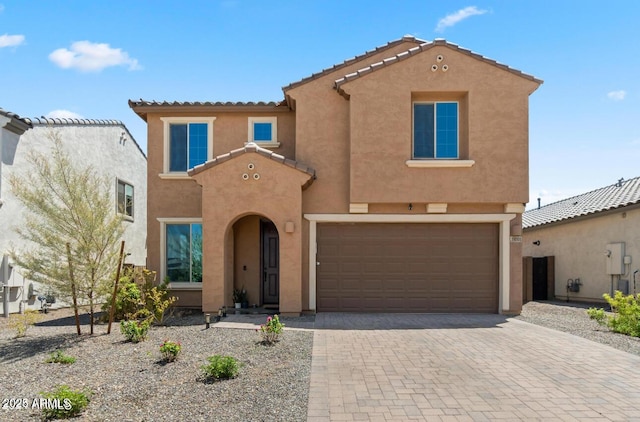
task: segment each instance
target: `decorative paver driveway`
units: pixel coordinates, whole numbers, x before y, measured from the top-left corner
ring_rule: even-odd
[[[308,421],[394,420],[468,421],[517,420],[551,420],[574,421],[593,420],[640,421],[640,357],[568,334],[496,315],[423,315],[318,313],[316,317]]]

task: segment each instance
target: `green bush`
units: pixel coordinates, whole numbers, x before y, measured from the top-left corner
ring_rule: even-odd
[[[22,314],[13,314],[9,316],[8,326],[16,331],[16,338],[24,337],[28,328],[29,328],[41,320],[42,316],[37,310],[33,310],[29,309]]]
[[[58,419],[65,419],[80,415],[87,406],[90,400],[91,392],[87,390],[71,390],[67,385],[60,385],[52,392],[43,392],[39,393],[52,405],[44,406],[43,411],[43,416],[45,420]]]
[[[65,354],[62,350],[55,350],[57,351],[51,353],[49,357],[45,362],[48,363],[52,363],[71,364],[75,363],[76,359],[76,358]]]
[[[256,330],[261,334],[262,338],[262,343],[270,345],[278,341],[280,334],[282,334],[285,325],[281,323],[277,314],[272,317],[268,316],[265,324],[263,324]]]
[[[128,341],[135,343],[146,340],[150,324],[149,320],[130,320],[126,321],[121,321],[120,325],[121,333],[126,337]]]
[[[158,286],[154,286],[155,273],[146,269],[138,270],[135,274],[134,270],[128,269],[120,279],[115,303],[114,318],[115,321],[152,318],[152,322],[162,324],[166,311],[177,299],[169,296],[169,292],[164,283]],[[111,306],[110,302],[106,302],[102,308],[105,313],[104,318],[108,319]],[[136,275],[139,282],[133,280]]]
[[[230,356],[213,355],[207,358],[209,364],[202,366],[206,382],[207,381],[215,381],[225,379],[235,378],[239,372],[240,364],[236,359]]]
[[[640,293],[636,296],[630,295],[625,296],[622,292],[616,291],[613,298],[607,294],[602,295],[612,309],[614,315],[606,315],[604,309],[590,308],[587,312],[591,319],[595,320],[602,325],[606,325],[614,332],[636,337],[640,337]]]
[[[176,360],[181,351],[182,347],[179,342],[173,342],[166,339],[160,347],[160,351],[164,360],[167,362],[172,362]]]

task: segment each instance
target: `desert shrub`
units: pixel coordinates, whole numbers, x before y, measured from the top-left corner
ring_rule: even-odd
[[[42,316],[37,310],[27,310],[22,314],[14,314],[10,315],[8,323],[9,328],[16,330],[16,338],[25,337],[28,329],[29,328],[41,320]]]
[[[45,420],[58,419],[65,419],[80,415],[90,402],[91,392],[87,390],[71,390],[67,385],[61,385],[51,392],[42,392],[40,393],[51,405],[42,406],[43,410],[43,417]]]
[[[640,337],[640,293],[636,296],[632,295],[625,295],[617,290],[612,298],[609,294],[604,294],[603,297],[612,308],[613,314],[608,316],[603,309],[590,308],[587,312],[591,319],[595,320],[602,325],[607,325],[612,331],[623,334],[635,337]]]
[[[124,275],[120,278],[120,282],[116,296],[114,315],[115,320],[151,319],[151,322],[162,324],[167,310],[176,300],[176,297],[170,297],[165,282],[158,286],[154,285],[155,273],[146,269],[125,269]],[[102,306],[105,313],[105,318],[108,318],[111,305],[108,301]]]
[[[281,323],[277,314],[272,317],[268,316],[265,324],[262,324],[257,330],[260,334],[262,338],[262,343],[271,345],[279,340],[279,337],[282,333],[285,325]]]
[[[234,357],[218,355],[214,355],[207,358],[209,363],[201,367],[204,373],[204,377],[206,381],[215,381],[225,379],[235,378],[239,372],[240,364]]]
[[[133,320],[121,321],[120,324],[121,333],[125,336],[127,340],[131,342],[136,343],[146,340],[148,332],[150,325],[150,321],[147,319],[143,320]]]
[[[145,308],[149,315],[153,317],[153,321],[158,324],[162,324],[164,321],[164,317],[168,308],[177,300],[175,297],[169,296],[169,292],[164,282],[161,286],[153,286],[146,283],[144,291]]]
[[[57,350],[53,352],[52,352],[45,362],[48,363],[52,363],[71,364],[75,363],[76,359],[76,358],[69,355],[67,355],[61,350]]]
[[[167,362],[172,362],[176,360],[182,349],[181,343],[177,342],[173,342],[165,339],[163,343],[160,347],[160,352],[163,358]]]

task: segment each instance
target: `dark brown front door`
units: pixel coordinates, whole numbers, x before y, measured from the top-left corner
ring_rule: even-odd
[[[263,304],[279,304],[279,239],[277,230],[273,223],[269,221],[261,221],[261,227],[262,251],[261,258],[263,271],[262,284],[262,300]]]

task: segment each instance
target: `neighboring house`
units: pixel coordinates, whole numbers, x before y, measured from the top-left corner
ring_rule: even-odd
[[[121,211],[125,216],[125,251],[130,254],[124,262],[140,265],[146,265],[146,156],[122,122],[113,120],[29,118],[18,119],[15,115],[0,111],[0,118],[12,116],[14,126],[23,130],[30,128],[20,136],[5,137],[6,133],[3,127],[2,148],[2,183],[0,187],[0,196],[3,202],[0,212],[0,255],[7,252],[13,245],[18,250],[26,245],[13,229],[20,224],[24,209],[12,194],[7,181],[10,174],[18,174],[28,168],[27,157],[31,151],[45,152],[51,148],[52,141],[49,136],[52,130],[59,133],[66,152],[81,165],[91,164],[101,173],[109,177],[113,184],[114,212]],[[26,306],[37,307],[41,306],[34,296],[46,293],[46,287],[34,284],[24,277],[20,269],[15,269],[11,273],[9,282],[10,286],[9,305],[10,312],[17,312]],[[30,296],[29,291],[38,293]]]
[[[525,212],[523,216],[524,301],[560,299],[582,301],[603,301],[602,295],[617,290],[634,294],[640,292],[640,275],[637,270],[640,266],[640,177],[625,181],[621,180],[612,185]]]
[[[253,103],[129,101],[132,110],[148,123],[148,265],[168,280],[179,305],[215,312],[222,306],[233,306],[233,289],[246,289],[249,303],[274,308],[285,314],[321,311],[374,312],[520,312],[522,301],[521,214],[528,199],[528,98],[543,81],[442,40],[427,42],[406,36],[284,87],[284,100],[278,103]]]

